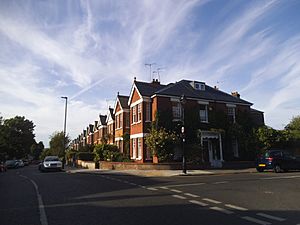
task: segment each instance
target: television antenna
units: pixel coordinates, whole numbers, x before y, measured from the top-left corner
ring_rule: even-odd
[[[151,83],[152,77],[152,72],[151,74],[152,70],[151,69],[153,65],[157,64],[155,63],[144,63],[146,64],[144,65],[149,67],[150,81]]]

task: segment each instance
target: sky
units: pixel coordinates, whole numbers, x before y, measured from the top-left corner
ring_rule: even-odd
[[[123,95],[129,95],[134,77],[138,80],[148,82],[159,75],[161,83],[166,84],[184,79],[202,81],[211,86],[218,86],[220,90],[227,92],[238,91],[242,98],[253,103],[253,107],[264,112],[266,125],[281,130],[295,116],[300,115],[300,0],[267,1],[263,0],[251,0],[245,1],[235,0],[100,0],[89,1],[69,0],[0,0],[0,116],[8,119],[20,114],[35,123],[36,142],[43,141],[46,147],[49,143],[49,138],[54,132],[63,130],[65,101],[61,96],[68,96],[67,132],[73,140],[89,125],[98,119],[100,114],[106,114],[109,106],[113,107],[118,92]],[[146,64],[153,64],[150,71]]]

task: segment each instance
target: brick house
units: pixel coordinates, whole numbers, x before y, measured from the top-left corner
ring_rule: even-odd
[[[225,145],[222,142],[222,133],[215,128],[213,132],[210,128],[211,123],[213,123],[213,118],[216,114],[221,112],[228,116],[224,119],[231,123],[235,123],[238,114],[246,113],[252,117],[257,125],[264,125],[263,116],[263,112],[250,108],[253,104],[240,98],[240,95],[236,92],[229,94],[207,85],[203,82],[184,80],[166,85],[161,85],[157,79],[150,83],[141,82],[134,80],[130,94],[128,104],[130,108],[130,154],[131,158],[138,162],[151,161],[151,155],[145,144],[145,138],[148,134],[151,123],[157,114],[170,113],[164,118],[171,119],[171,123],[180,125],[182,121],[183,107],[180,98],[185,95],[186,102],[184,106],[185,116],[190,116],[192,111],[194,116],[196,115],[194,123],[198,125],[199,134],[203,148],[203,159],[211,163],[211,165],[217,167],[221,166],[224,159],[224,151],[227,155],[229,151],[235,157],[239,157],[239,146],[236,138],[232,137],[231,141]],[[186,124],[185,128],[186,132],[190,131]]]
[[[121,153],[128,154],[129,154],[129,149],[126,149],[126,144],[124,141],[124,135],[128,134],[129,136],[130,130],[130,112],[128,104],[128,101],[129,97],[127,96],[123,96],[118,93],[115,104],[113,113],[115,116],[115,136],[114,141],[115,139],[115,145],[117,145]]]
[[[94,128],[95,132],[94,133],[94,143],[97,144],[103,144],[105,141],[107,137],[107,115],[103,115],[99,114],[99,120],[97,122],[97,128]]]
[[[115,138],[114,139],[115,135],[115,117],[114,112],[113,114],[114,109],[109,107],[106,123],[107,125],[107,143],[110,144],[114,144]]]
[[[161,85],[156,79],[151,83],[147,83],[134,80],[129,97],[128,104],[130,108],[130,158],[138,162],[144,162],[152,160],[152,156],[150,152],[145,143],[145,138],[148,134],[151,126],[152,117],[151,108],[152,101],[151,96],[155,94],[155,92],[165,87],[165,85]]]
[[[87,128],[87,134],[86,132],[87,138],[86,136],[87,140],[87,145],[93,145],[94,141],[94,136],[93,129],[94,131],[94,126],[93,124],[89,124],[89,126]]]

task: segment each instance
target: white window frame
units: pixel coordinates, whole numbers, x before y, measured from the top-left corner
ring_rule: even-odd
[[[137,158],[136,143],[136,138],[133,138],[132,141],[132,158],[135,159]]]
[[[200,109],[199,112],[200,122],[204,123],[208,123],[208,109],[207,104],[200,104],[200,107],[203,106],[206,108],[203,110]],[[201,116],[201,112],[204,112],[204,117],[203,116],[202,114]],[[203,118],[205,119],[203,121],[202,118]]]
[[[172,113],[173,119],[176,119],[174,120],[178,119],[180,120],[182,115],[181,104],[178,102],[173,101],[172,104]]]
[[[236,121],[236,109],[235,111],[236,107],[228,106],[227,107],[227,113],[230,118],[232,115],[233,121],[234,124]]]
[[[145,103],[146,105],[146,119],[147,123],[149,121],[151,121],[151,112],[150,108],[151,110],[150,103],[151,102],[147,102]]]
[[[142,138],[137,138],[137,157],[138,159],[142,159]]]
[[[137,122],[140,122],[142,119],[142,103],[139,103],[137,106]]]

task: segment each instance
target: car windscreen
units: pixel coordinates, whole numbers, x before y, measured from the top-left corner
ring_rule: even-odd
[[[265,158],[282,156],[282,155],[281,151],[267,151],[265,154]]]
[[[48,157],[50,158],[45,158],[44,162],[45,161],[59,161],[59,158],[57,157],[50,157],[52,158]]]

